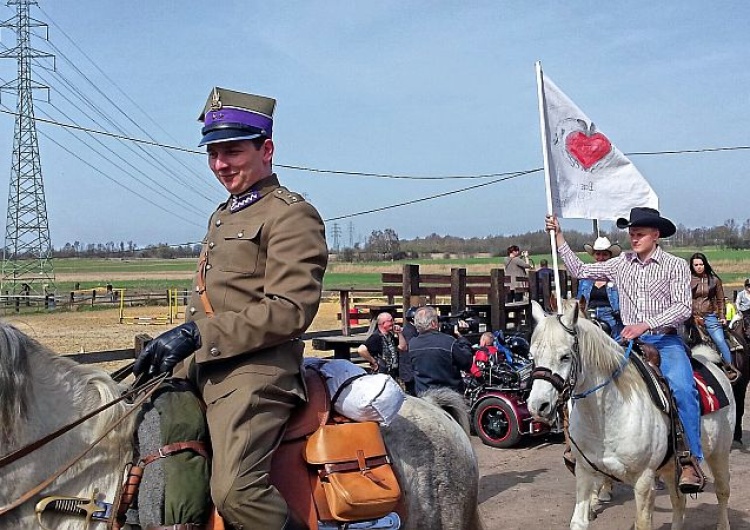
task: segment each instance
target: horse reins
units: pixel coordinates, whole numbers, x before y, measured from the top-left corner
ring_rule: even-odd
[[[64,434],[93,417],[119,403],[132,397],[146,388],[154,381],[143,385],[139,388],[135,387],[121,396],[98,408],[88,413],[82,417],[33,442],[14,451],[0,458],[0,469],[31,453]]]
[[[88,419],[119,402],[140,392],[145,391],[132,405],[132,407],[107,429],[84,450],[57,470],[50,476],[36,486],[28,490],[16,500],[0,508],[0,516],[1,516],[22,505],[51,484],[59,477],[82,459],[99,443],[149,399],[168,375],[163,375],[131,390],[118,398],[57,431],[0,459],[1,467],[15,461],[56,438]]]

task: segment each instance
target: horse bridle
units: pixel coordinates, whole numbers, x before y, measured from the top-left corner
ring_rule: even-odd
[[[578,375],[580,371],[580,354],[578,333],[575,327],[569,327],[562,322],[562,315],[557,314],[556,317],[560,325],[567,333],[573,337],[573,344],[571,348],[572,360],[571,368],[567,377],[564,379],[558,374],[545,367],[535,367],[531,374],[531,378],[532,382],[537,379],[549,382],[555,389],[558,393],[558,399],[557,404],[563,404],[570,398],[571,394],[577,383]]]

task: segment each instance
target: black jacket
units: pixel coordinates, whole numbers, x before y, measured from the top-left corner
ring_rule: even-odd
[[[472,363],[473,355],[471,344],[463,336],[457,339],[449,335],[436,331],[427,331],[412,339],[409,344],[409,350],[414,371],[415,388],[417,395],[432,387],[447,387],[459,392],[463,392],[463,383],[461,371],[469,371]]]

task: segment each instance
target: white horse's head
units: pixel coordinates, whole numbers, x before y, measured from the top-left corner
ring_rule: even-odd
[[[579,368],[577,365],[578,353],[573,350],[578,348],[576,331],[579,315],[578,303],[565,303],[563,315],[548,315],[537,302],[532,301],[532,313],[536,326],[531,339],[530,348],[535,367],[531,392],[527,401],[529,410],[534,418],[544,421],[552,421],[555,417],[558,403],[574,377]]]
[[[562,315],[547,315],[539,304],[533,303],[532,313],[536,324],[531,343],[531,351],[535,363],[532,388],[528,401],[529,410],[534,417],[544,421],[551,421],[555,416],[557,404],[568,399],[571,392],[577,387],[581,388],[603,377],[610,377],[613,373],[622,371],[624,361],[623,349],[598,326],[586,318],[579,318],[580,314],[579,303],[573,299],[564,302]],[[624,392],[628,392],[633,382],[631,377],[622,375],[615,382]]]

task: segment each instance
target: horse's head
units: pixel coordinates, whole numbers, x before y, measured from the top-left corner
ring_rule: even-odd
[[[565,303],[563,313],[559,315],[548,315],[538,303],[532,301],[532,314],[536,324],[531,341],[531,352],[535,366],[532,376],[532,385],[531,392],[527,401],[529,410],[534,417],[543,421],[552,421],[555,417],[558,404],[568,399],[570,393],[579,375],[580,365],[579,338],[578,334],[579,304],[574,300]]]

